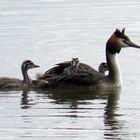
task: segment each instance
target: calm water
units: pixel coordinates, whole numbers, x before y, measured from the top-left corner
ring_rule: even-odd
[[[140,0],[113,0],[104,0],[103,2],[99,0],[23,0],[0,0],[0,65],[1,67],[0,76],[18,77],[22,78],[20,70],[21,62],[26,59],[31,59],[36,63],[40,65],[40,69],[32,70],[29,75],[34,79],[36,73],[43,72],[49,68],[55,63],[71,59],[73,57],[78,57],[81,61],[97,68],[100,62],[105,61],[104,49],[106,41],[116,28],[127,27],[127,33],[134,42],[140,44]],[[35,91],[0,91],[0,140],[13,140],[17,139],[24,140],[44,140],[48,139],[59,140],[105,140],[109,139],[118,140],[140,140],[140,72],[139,60],[140,58],[140,50],[127,48],[121,51],[118,57],[122,73],[123,81],[123,85],[122,89],[103,91],[77,90],[59,90]]]

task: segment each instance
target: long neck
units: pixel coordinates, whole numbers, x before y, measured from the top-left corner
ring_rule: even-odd
[[[121,76],[121,74],[118,62],[117,63],[116,53],[113,54],[107,51],[106,52],[106,57],[109,68],[109,73],[107,77],[108,77],[108,79],[113,83],[111,84],[115,84],[117,86],[121,86],[122,81]]]
[[[23,77],[23,82],[28,83],[32,83],[32,82],[29,77],[28,75],[28,71],[23,67],[25,66],[22,66],[21,69]]]

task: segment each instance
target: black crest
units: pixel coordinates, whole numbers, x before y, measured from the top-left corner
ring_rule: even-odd
[[[129,40],[128,36],[125,34],[125,28],[123,28],[121,32],[119,29],[116,29],[116,31],[114,33],[117,37],[122,38],[126,40]]]

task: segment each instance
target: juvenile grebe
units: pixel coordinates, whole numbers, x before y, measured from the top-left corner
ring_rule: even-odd
[[[109,70],[108,64],[103,62],[99,65],[98,70],[99,72],[104,74],[105,76],[105,72]]]
[[[48,85],[51,87],[73,87],[81,86],[90,87],[103,87],[107,88],[114,87],[121,87],[122,82],[121,77],[121,75],[119,67],[116,56],[116,54],[120,52],[121,50],[121,48],[130,47],[136,48],[140,48],[140,46],[137,45],[131,42],[131,41],[125,33],[125,29],[124,29],[121,31],[117,29],[116,30],[111,36],[108,40],[106,44],[106,59],[109,69],[109,73],[107,76],[97,71],[91,67],[85,64],[81,63],[79,64],[78,69],[80,69],[83,71],[80,73],[73,73],[65,75],[63,75],[59,74],[63,72],[66,67],[70,65],[70,63],[68,62],[61,63],[57,64],[57,66],[47,71],[47,73],[52,74],[54,74],[54,76],[48,77],[47,76],[43,79],[46,79],[49,83]]]
[[[23,80],[18,79],[14,78],[2,77],[0,77],[0,90],[6,90],[4,89],[12,90],[16,90],[23,89],[25,87],[37,87],[42,85],[43,80],[31,80],[28,75],[28,70],[31,69],[39,67],[39,66],[35,64],[30,60],[26,60],[22,63],[21,68],[22,73],[23,77]],[[48,83],[46,80],[44,83]]]
[[[73,73],[78,72],[79,60],[78,58],[72,58],[71,63],[70,61],[70,66],[64,69],[63,75],[64,74],[69,74]]]

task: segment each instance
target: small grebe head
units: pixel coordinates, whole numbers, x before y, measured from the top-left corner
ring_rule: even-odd
[[[39,66],[35,64],[30,60],[26,60],[22,63],[21,67],[22,71],[29,71],[27,70],[35,68],[39,67]]]
[[[79,64],[79,59],[77,58],[72,58],[71,63],[72,66],[78,66]]]
[[[30,60],[26,60],[22,63],[21,68],[21,69],[23,76],[23,78],[24,82],[31,83],[32,82],[29,77],[27,73],[29,69],[31,69],[39,67],[39,66],[35,64]]]
[[[75,58],[76,67],[77,66],[79,66],[80,62],[78,58]]]
[[[105,72],[109,70],[108,64],[103,62],[99,65],[98,70],[99,72],[105,74]]]
[[[106,49],[108,52],[113,54],[118,53],[120,52],[121,48],[130,47],[136,48],[140,48],[140,46],[133,43],[125,33],[125,29],[125,28],[121,30],[123,31],[121,31],[117,29],[116,30],[113,34],[109,39],[107,42],[107,46]]]

